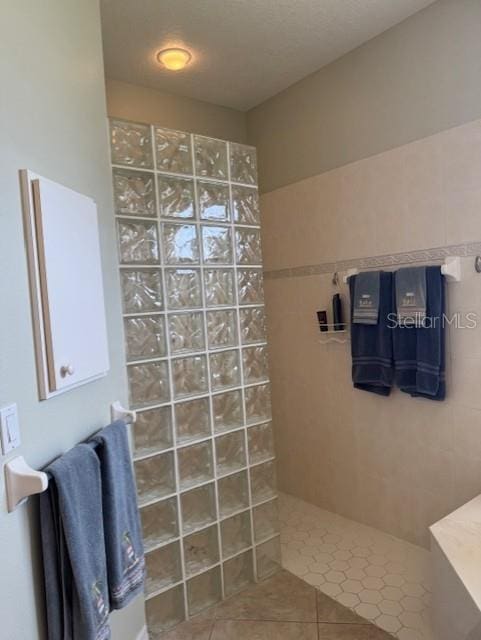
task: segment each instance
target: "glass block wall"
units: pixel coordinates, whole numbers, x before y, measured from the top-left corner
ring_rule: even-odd
[[[278,569],[280,553],[263,298],[263,284],[255,151],[252,147],[149,125],[113,120],[110,124],[113,179],[130,403],[139,413],[133,432],[136,480],[147,554],[146,614],[151,638],[256,580],[266,577]]]

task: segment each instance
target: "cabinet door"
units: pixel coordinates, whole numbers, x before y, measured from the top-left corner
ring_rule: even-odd
[[[41,307],[45,345],[46,368],[48,379],[48,388],[51,393],[61,391],[105,374],[109,368],[108,349],[96,205],[92,199],[44,178],[36,178],[32,183]]]

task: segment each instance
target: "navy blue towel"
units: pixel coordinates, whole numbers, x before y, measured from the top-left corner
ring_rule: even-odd
[[[118,420],[102,430],[89,441],[94,447],[100,461],[102,484],[103,513],[110,605],[112,609],[122,609],[135,597],[144,591],[145,565],[141,526],[137,503],[137,497],[130,456],[126,423]]]
[[[355,388],[386,396],[390,394],[394,376],[392,342],[392,330],[388,324],[393,311],[392,273],[388,272],[380,272],[379,303],[379,310],[378,323],[373,325],[353,323],[355,287],[356,276],[350,277],[349,282],[351,302],[351,343],[352,365],[352,378]]]
[[[426,267],[426,318],[423,327],[407,326],[398,326],[393,331],[393,339],[396,383],[402,391],[416,397],[424,397],[436,400],[444,400],[446,395],[445,376],[445,332],[444,323],[445,303],[444,280],[439,266]]]
[[[91,447],[85,444],[80,444],[53,462],[46,470],[50,477],[48,490],[40,495],[40,520],[47,610],[48,640],[106,640],[111,637],[108,621],[109,605],[102,511],[101,477],[99,460]]]

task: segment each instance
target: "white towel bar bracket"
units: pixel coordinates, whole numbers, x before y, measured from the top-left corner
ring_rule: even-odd
[[[41,493],[47,489],[48,485],[48,478],[46,473],[34,469],[30,467],[22,456],[17,456],[10,460],[5,465],[5,473],[7,504],[8,513],[14,511],[16,507],[25,502],[29,496]],[[117,400],[111,404],[110,411],[112,421],[123,420],[129,424],[133,424],[136,419],[136,415],[135,411],[127,410]]]
[[[454,282],[461,282],[461,261],[459,256],[447,256],[444,262],[441,266],[441,273],[445,276],[447,281]],[[343,281],[346,285],[350,277],[359,273],[359,269],[353,268],[347,270],[345,276],[343,277]]]
[[[135,423],[136,419],[136,411],[128,410],[123,407],[119,401],[116,401],[111,404],[111,418],[113,422],[117,420],[124,420],[127,424],[131,424]]]

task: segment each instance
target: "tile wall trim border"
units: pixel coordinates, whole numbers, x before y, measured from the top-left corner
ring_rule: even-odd
[[[473,242],[460,244],[389,254],[341,260],[274,270],[264,270],[265,279],[277,279],[303,277],[328,274],[345,271],[352,268],[365,269],[385,267],[393,267],[401,265],[442,261],[449,256],[469,257],[481,254],[481,242]]]

